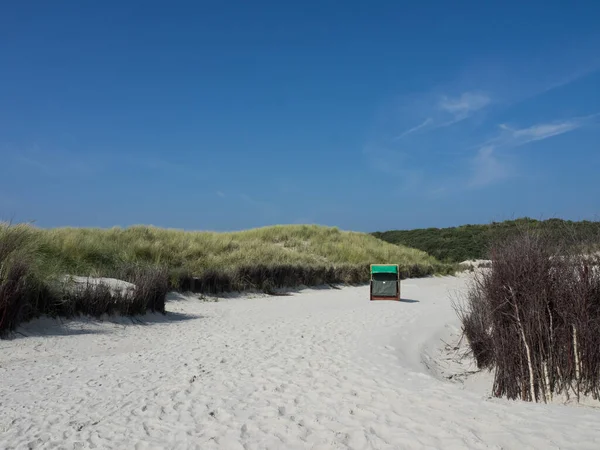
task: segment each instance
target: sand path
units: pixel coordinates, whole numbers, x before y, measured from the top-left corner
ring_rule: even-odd
[[[149,316],[139,325],[72,321],[59,325],[46,318],[21,329],[29,337],[0,342],[0,448],[51,448],[302,449],[483,448],[600,449],[600,410],[556,405],[536,405],[488,398],[431,376],[421,362],[423,350],[437,342],[447,323],[456,323],[448,295],[465,288],[465,276],[403,281],[403,296],[412,302],[368,302],[368,287],[314,290],[283,297],[236,298],[209,304],[188,298],[169,302],[167,318]]]

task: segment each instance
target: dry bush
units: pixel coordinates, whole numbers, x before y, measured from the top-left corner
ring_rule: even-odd
[[[524,230],[517,236],[491,246],[491,269],[477,272],[465,302],[456,308],[474,357],[479,367],[495,370],[493,395],[532,401],[548,401],[556,394],[592,395],[596,399],[600,392],[600,275],[598,270],[600,262],[598,255],[581,253],[582,249],[589,248],[595,237],[574,235],[566,230],[560,239],[540,231]]]

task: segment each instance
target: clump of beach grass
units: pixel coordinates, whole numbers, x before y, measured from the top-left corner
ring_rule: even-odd
[[[355,284],[368,281],[370,263],[387,263],[400,264],[402,278],[452,273],[453,266],[441,263],[422,251],[387,243],[367,234],[314,225],[282,225],[226,233],[165,229],[149,226],[134,226],[126,228],[68,228],[42,229],[27,225],[1,224],[0,229],[0,320],[3,314],[11,316],[1,322],[0,330],[13,329],[19,322],[40,314],[61,315],[89,314],[97,316],[106,313],[141,314],[147,310],[164,311],[164,299],[169,289],[205,293],[216,293],[254,289],[271,293],[280,288],[341,283]],[[83,292],[73,292],[57,281],[66,274],[87,277],[111,277],[131,282],[137,286],[135,301],[126,296],[112,295],[106,287],[91,285]]]

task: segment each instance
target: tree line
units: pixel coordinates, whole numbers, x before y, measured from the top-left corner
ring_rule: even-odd
[[[532,231],[542,231],[551,239],[560,237],[570,233],[580,236],[589,237],[589,239],[595,241],[600,234],[600,221],[573,221],[554,218],[546,220],[539,220],[526,217],[519,219],[475,225],[464,225],[456,227],[416,229],[410,230],[394,230],[371,233],[376,237],[390,243],[403,245],[425,251],[439,260],[446,262],[460,262],[471,259],[490,259],[490,249],[493,243],[506,240],[508,238],[517,236],[525,229]]]

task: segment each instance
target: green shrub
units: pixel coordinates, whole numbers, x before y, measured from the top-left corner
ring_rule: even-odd
[[[396,230],[372,233],[374,236],[387,242],[419,249],[442,261],[450,263],[456,263],[471,259],[492,259],[489,250],[492,243],[499,240],[518,236],[522,229],[537,230],[547,232],[551,238],[558,239],[566,233],[575,233],[579,236],[593,240],[600,235],[600,222],[593,222],[587,221],[575,222],[558,219],[552,219],[541,221],[528,218],[501,222],[495,222],[484,225],[466,225],[448,228],[436,228],[405,230]]]

